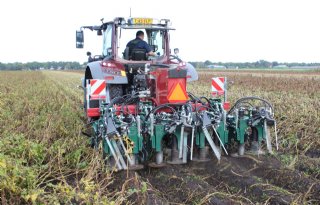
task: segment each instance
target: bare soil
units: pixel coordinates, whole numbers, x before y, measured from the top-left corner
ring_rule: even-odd
[[[235,158],[227,156],[222,157],[221,161],[212,160],[206,163],[192,162],[185,165],[168,165],[160,169],[148,168],[135,172],[130,172],[128,178],[126,172],[122,172],[115,174],[115,180],[112,186],[115,191],[119,191],[124,188],[123,185],[128,179],[137,178],[135,180],[147,182],[148,189],[145,195],[141,199],[141,194],[134,195],[129,199],[136,204],[237,204],[320,204],[320,179],[315,175],[307,175],[303,167],[308,165],[312,161],[319,170],[320,164],[319,158],[316,159],[305,156],[301,156],[301,158],[294,168],[290,169],[285,166],[274,156],[262,156],[244,155],[246,156]],[[125,188],[132,187],[137,188],[135,184],[131,183]]]

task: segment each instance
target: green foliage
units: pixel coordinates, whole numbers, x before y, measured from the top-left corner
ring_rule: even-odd
[[[0,142],[0,147],[1,153],[13,159],[23,159],[26,164],[31,165],[36,164],[40,164],[44,161],[46,152],[46,148],[41,144],[34,141],[28,139],[22,134],[15,134],[11,135],[3,136],[1,141]]]

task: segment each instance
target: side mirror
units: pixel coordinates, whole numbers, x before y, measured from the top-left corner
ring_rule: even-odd
[[[76,48],[83,48],[84,46],[84,36],[83,31],[76,31]]]
[[[98,30],[97,33],[98,36],[102,36],[102,30]]]

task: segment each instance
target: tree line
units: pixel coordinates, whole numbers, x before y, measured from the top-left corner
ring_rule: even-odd
[[[320,63],[298,63],[294,62],[290,63],[284,62],[282,63],[275,61],[270,62],[265,60],[261,60],[254,62],[214,62],[207,60],[205,61],[200,61],[188,62],[190,63],[196,68],[207,68],[212,65],[221,66],[223,66],[227,68],[265,68],[284,67],[301,67],[312,66],[316,66],[320,67]]]
[[[49,69],[55,69],[55,70],[59,69],[64,70],[64,69],[68,70],[73,69],[83,69],[83,66],[78,62],[73,61],[73,62],[62,61],[56,62],[55,61],[49,62],[38,62],[34,61],[36,62],[31,62],[23,63],[19,62],[9,63],[1,63],[0,61],[0,70],[30,70]]]

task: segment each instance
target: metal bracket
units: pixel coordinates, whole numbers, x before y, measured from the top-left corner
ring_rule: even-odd
[[[116,165],[117,163],[118,170],[122,170],[123,168],[121,164],[119,163],[119,159],[110,141],[108,137],[106,135],[105,139],[110,149],[112,155],[115,159]]]
[[[184,134],[184,125],[182,125],[181,128],[180,138],[179,151],[179,158],[181,159],[183,156],[183,152],[182,154],[183,148]]]
[[[217,147],[210,136],[210,135],[206,127],[204,126],[203,125],[202,129],[204,133],[206,138],[210,145],[215,155],[220,162],[221,154],[218,149]]]
[[[212,126],[213,130],[217,138],[219,139],[221,147],[222,147],[227,155],[228,155],[228,153],[224,146],[224,145],[217,132],[213,124]]]
[[[191,142],[191,146],[190,150],[191,148],[190,155],[190,160],[192,160],[193,156],[193,152],[194,140],[194,136],[195,128],[196,127],[192,126],[192,133]]]
[[[266,142],[268,151],[270,152],[268,153],[272,153],[272,148],[270,134],[267,127],[267,120],[264,120],[264,130]]]

